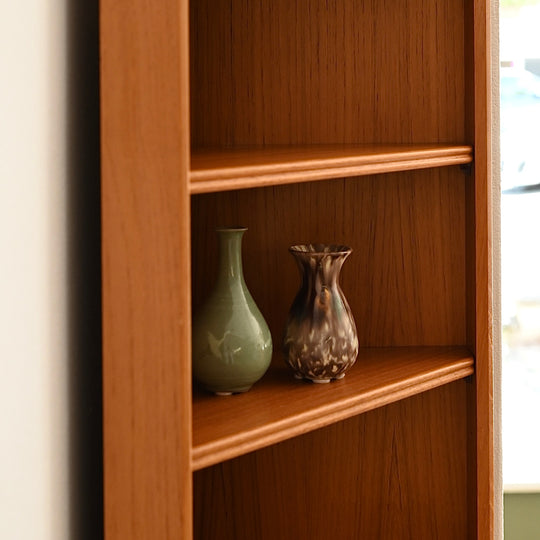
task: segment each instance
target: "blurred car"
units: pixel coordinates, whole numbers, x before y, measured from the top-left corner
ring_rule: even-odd
[[[512,66],[513,67],[505,67],[501,68],[500,88],[501,95],[501,99],[518,96],[524,96],[540,98],[540,77],[525,69]]]
[[[504,193],[520,193],[540,189],[540,78],[531,72],[524,69],[512,66],[501,68],[500,88],[501,104],[501,186]]]

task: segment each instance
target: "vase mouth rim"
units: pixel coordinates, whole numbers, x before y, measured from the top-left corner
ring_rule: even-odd
[[[289,250],[292,254],[311,255],[318,255],[322,256],[329,255],[341,256],[350,254],[352,252],[352,248],[346,245],[340,244],[308,243],[310,244],[298,244],[290,246]]]
[[[215,229],[217,233],[224,232],[244,232],[248,230],[248,228],[244,226],[219,226]]]

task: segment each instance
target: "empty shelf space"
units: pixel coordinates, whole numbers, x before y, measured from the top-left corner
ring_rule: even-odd
[[[190,179],[190,193],[196,194],[328,179],[464,164],[473,161],[472,146],[442,145],[323,145],[295,147],[291,146],[246,148],[238,148],[222,150],[196,150],[192,153]]]
[[[287,367],[281,364],[271,366],[267,374],[248,393],[227,397],[218,397],[195,389],[193,408],[193,432],[192,469],[197,470],[227,460],[350,417],[414,395],[471,375],[474,370],[472,353],[465,347],[402,347],[361,349],[356,363],[343,380],[321,385],[295,380]]]

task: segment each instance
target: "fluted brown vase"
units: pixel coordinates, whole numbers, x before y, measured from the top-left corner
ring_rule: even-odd
[[[352,251],[349,247],[341,245],[307,244],[291,246],[289,249],[296,261],[301,273],[302,283],[289,312],[283,345],[286,362],[293,371],[296,378],[307,379],[317,383],[327,383],[334,379],[341,379],[355,362],[358,354],[358,339],[355,323],[348,303],[339,285],[339,276],[343,263]]]

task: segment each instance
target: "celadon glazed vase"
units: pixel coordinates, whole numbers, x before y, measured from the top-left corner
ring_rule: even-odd
[[[296,378],[310,380],[316,383],[324,383],[343,378],[346,372],[355,363],[358,352],[358,338],[354,319],[347,301],[339,285],[339,276],[343,263],[352,251],[349,247],[341,245],[308,244],[291,246],[289,250],[295,258],[301,274],[302,283],[290,309],[283,345],[286,362],[293,371]]]
[[[244,280],[242,262],[242,237],[247,229],[243,227],[217,229],[220,252],[217,281],[214,290],[194,319],[192,340],[193,354],[193,376],[205,389],[219,395],[227,395],[248,391],[254,383],[263,376],[270,364],[272,353],[272,340],[268,326],[250,293]]]

